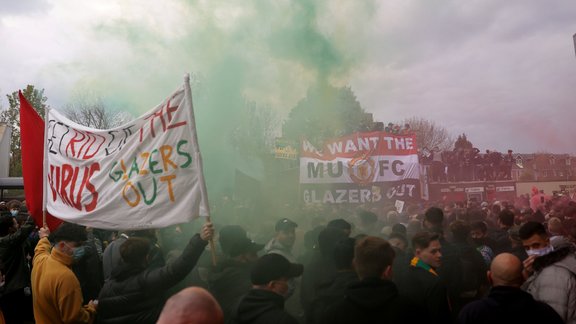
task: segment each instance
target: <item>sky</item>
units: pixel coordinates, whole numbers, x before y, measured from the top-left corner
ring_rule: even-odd
[[[58,109],[67,105],[80,93],[94,93],[112,107],[139,115],[155,106],[179,86],[185,73],[191,72],[200,97],[211,96],[211,100],[194,99],[201,123],[206,120],[205,129],[217,125],[202,116],[216,115],[225,126],[233,127],[235,115],[242,105],[238,101],[248,100],[273,109],[281,119],[305,96],[307,89],[322,80],[337,86],[350,86],[363,108],[381,122],[398,121],[415,116],[430,120],[444,127],[454,136],[464,133],[477,148],[524,153],[544,152],[576,154],[576,59],[573,36],[576,32],[576,2],[571,0],[558,1],[524,0],[431,0],[336,1],[308,0],[183,1],[113,0],[84,1],[72,0],[0,0],[0,81],[1,107],[7,108],[6,95],[31,84],[44,90],[50,106]]]

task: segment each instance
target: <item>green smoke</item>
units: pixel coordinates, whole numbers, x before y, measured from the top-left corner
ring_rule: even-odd
[[[361,65],[366,44],[362,42],[364,30],[371,20],[376,7],[371,1],[329,1],[307,0],[283,1],[254,0],[242,1],[195,1],[173,0],[164,2],[166,13],[150,13],[138,19],[130,12],[126,12],[126,17],[104,22],[93,27],[93,40],[112,46],[113,51],[85,53],[85,57],[67,68],[86,71],[81,82],[102,93],[105,101],[139,115],[154,106],[179,85],[185,72],[193,73],[193,92],[198,131],[208,188],[211,196],[232,187],[236,169],[255,169],[254,160],[245,156],[232,144],[231,137],[239,128],[248,127],[243,121],[247,102],[254,102],[263,107],[271,107],[278,116],[283,117],[306,95],[307,90],[320,84],[346,85],[355,70]]]

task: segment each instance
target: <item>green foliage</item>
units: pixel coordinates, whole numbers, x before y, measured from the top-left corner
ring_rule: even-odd
[[[17,90],[11,94],[7,95],[9,105],[8,109],[0,113],[0,122],[6,123],[12,127],[9,176],[14,177],[18,177],[22,176],[21,146],[20,139],[20,121],[19,116],[20,102]],[[22,92],[24,96],[43,119],[45,110],[48,106],[46,103],[47,99],[44,95],[44,89],[39,90],[32,85],[28,85]]]
[[[298,141],[304,138],[318,146],[329,138],[336,137],[356,132],[369,131],[373,129],[373,122],[372,115],[364,111],[350,87],[338,88],[325,84],[320,86],[309,89],[307,96],[298,103],[290,112],[288,117],[283,126],[283,137]]]

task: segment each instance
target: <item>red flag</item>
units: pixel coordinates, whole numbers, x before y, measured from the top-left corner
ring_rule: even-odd
[[[20,90],[19,94],[20,102],[20,117],[21,147],[23,178],[27,209],[34,219],[38,226],[43,226],[43,219],[42,215],[43,203],[43,182],[44,140],[44,129],[45,125],[43,120],[28,102]],[[63,221],[47,213],[46,218],[46,223],[51,230],[55,230]]]

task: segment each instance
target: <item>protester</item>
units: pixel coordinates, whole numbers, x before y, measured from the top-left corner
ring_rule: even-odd
[[[120,246],[128,239],[132,236],[148,238],[153,244],[150,251],[151,259],[148,265],[151,268],[161,267],[165,265],[165,262],[161,251],[156,243],[155,230],[143,230],[141,231],[130,231],[119,233],[119,237],[108,245],[104,251],[102,259],[104,280],[109,280],[114,270],[124,264],[120,252]]]
[[[237,303],[242,296],[249,292],[252,286],[250,279],[250,274],[255,262],[258,258],[258,252],[263,249],[264,245],[255,243],[246,236],[246,232],[242,227],[238,226],[229,225],[223,227],[219,233],[219,241],[225,256],[215,268],[211,272],[208,277],[209,286],[211,291],[221,307],[226,320],[230,318],[233,306]]]
[[[259,258],[251,272],[251,279],[253,287],[249,293],[241,299],[234,313],[232,323],[237,324],[294,324],[298,323],[296,319],[284,310],[284,301],[289,292],[288,280],[298,277],[303,273],[303,265],[291,263],[280,254],[270,253]]]
[[[543,224],[536,222],[528,222],[521,227],[519,234],[525,249],[529,256],[523,263],[524,267],[524,273],[527,279],[522,288],[533,296],[536,300],[544,302],[551,306],[560,316],[565,323],[576,323],[576,258],[574,245],[568,245],[555,247],[551,245],[549,237]]]
[[[30,279],[31,274],[27,262],[26,246],[28,237],[33,231],[35,226],[32,219],[28,218],[28,221],[20,228],[14,216],[5,215],[0,217],[0,261],[3,267],[2,272],[4,276],[5,282],[0,300],[0,308],[3,311],[4,317],[8,323],[21,323],[26,320],[32,320],[32,300],[30,288],[31,284]]]
[[[32,278],[32,290],[35,321],[39,323],[92,323],[95,319],[97,304],[91,299],[87,305],[83,305],[81,285],[71,269],[72,264],[78,260],[78,249],[87,238],[85,228],[81,226],[69,223],[64,223],[51,235],[51,239],[55,244],[53,248],[48,238],[50,232],[47,227],[41,228],[39,232],[40,241],[36,247],[33,261]]]
[[[470,231],[470,227],[464,221],[458,220],[451,223],[449,227],[452,237],[452,247],[454,251],[454,257],[451,264],[444,263],[442,268],[445,270],[445,276],[449,279],[447,286],[453,314],[456,316],[463,306],[468,303],[481,297],[487,289],[486,272],[488,268],[482,256],[472,244],[468,243]]]
[[[316,297],[312,301],[309,307],[309,311],[306,318],[306,323],[320,323],[328,308],[341,300],[344,295],[346,289],[349,285],[358,281],[358,277],[354,269],[353,262],[355,244],[356,240],[352,238],[344,238],[337,243],[334,247],[333,260],[335,266],[336,272],[331,278],[327,278],[318,285],[315,293]]]
[[[490,237],[494,240],[494,252],[496,255],[505,252],[509,252],[511,249],[511,243],[509,237],[509,233],[510,229],[514,226],[514,221],[515,217],[514,213],[507,209],[504,209],[499,212],[497,220],[498,229],[491,233]]]
[[[391,281],[392,273],[392,265],[395,253],[388,242],[380,238],[368,236],[358,242],[354,250],[354,265],[360,281],[349,285],[344,294],[344,299],[332,305],[325,313],[322,322],[327,324],[350,323],[419,323],[425,321],[423,314],[412,302],[400,296],[395,284]]]
[[[461,312],[458,319],[458,323],[463,324],[483,324],[534,323],[564,323],[557,313],[548,305],[542,302],[537,301],[529,294],[520,289],[524,280],[522,273],[523,266],[521,261],[513,255],[508,253],[502,253],[495,258],[492,263],[487,275],[488,279],[492,286],[489,295],[481,300],[475,301],[465,306]]]
[[[275,228],[276,236],[266,244],[265,249],[265,253],[272,253],[279,254],[283,256],[291,262],[295,262],[295,258],[292,253],[292,249],[294,245],[296,237],[295,230],[298,226],[296,223],[286,218],[283,218],[276,223]]]
[[[494,253],[491,247],[489,246],[490,242],[487,236],[487,224],[483,221],[476,221],[470,225],[470,235],[471,239],[475,246],[482,256],[487,266],[491,266],[490,265],[494,257]]]
[[[287,218],[281,218],[275,225],[275,237],[267,243],[265,247],[265,254],[280,254],[292,263],[296,262],[296,258],[292,252],[296,239],[296,228],[299,226],[294,222]],[[304,316],[304,311],[300,302],[300,283],[298,278],[293,278],[287,282],[289,286],[286,298],[286,309],[299,320],[302,321]]]
[[[110,279],[104,285],[100,293],[98,301],[99,307],[99,322],[103,324],[110,323],[156,323],[164,303],[164,294],[168,289],[176,284],[188,274],[196,264],[204,249],[213,235],[213,227],[211,223],[205,223],[200,234],[194,235],[180,256],[171,262],[162,267],[152,269],[148,265],[152,243],[147,239],[139,237],[133,237],[126,240],[120,247],[120,254],[124,262],[122,266],[115,268]]]
[[[318,252],[312,258],[311,262],[305,265],[301,283],[301,295],[300,293],[301,304],[305,313],[305,317],[310,318],[312,310],[312,304],[317,296],[319,286],[325,282],[333,279],[336,274],[336,268],[334,260],[334,250],[338,242],[347,238],[346,233],[340,229],[333,227],[327,227],[320,232],[318,240],[319,247]]]
[[[170,297],[167,301],[158,319],[157,324],[224,324],[224,319],[222,311],[218,303],[210,293],[204,289],[196,287],[189,287]]]
[[[339,218],[340,219],[334,219],[327,223],[326,227],[339,229],[344,232],[345,236],[350,236],[352,231],[352,226],[350,223],[343,219]]]
[[[409,269],[401,279],[397,283],[400,294],[405,296],[412,300],[420,307],[426,310],[429,323],[447,323],[451,322],[451,313],[446,286],[440,279],[437,271],[440,267],[442,263],[442,257],[440,239],[439,235],[426,232],[420,232],[415,235],[412,240],[412,244],[414,249],[414,256],[410,263]]]

